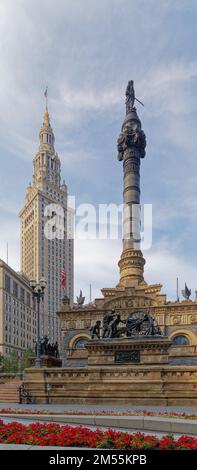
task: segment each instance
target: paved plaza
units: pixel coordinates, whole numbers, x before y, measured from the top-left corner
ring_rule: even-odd
[[[98,428],[105,430],[110,427],[112,430],[131,433],[141,432],[146,435],[153,435],[160,438],[169,433],[169,423],[173,425],[179,424],[177,430],[172,432],[176,441],[181,435],[186,434],[196,437],[197,433],[196,428],[196,420],[185,420],[177,418],[172,418],[154,417],[146,418],[149,422],[150,429],[142,429],[140,422],[141,418],[138,416],[120,418],[120,416],[107,417],[107,412],[111,411],[119,413],[127,411],[133,413],[140,411],[168,412],[192,414],[196,412],[196,407],[165,407],[151,406],[147,407],[137,406],[115,406],[83,405],[51,405],[47,404],[31,405],[24,404],[22,405],[14,403],[12,404],[5,404],[1,403],[0,408],[5,409],[26,410],[25,415],[0,416],[6,424],[16,421],[22,424],[27,425],[36,422],[44,424],[51,422],[66,426],[67,425],[75,427],[82,426],[88,427],[93,430]],[[28,445],[0,444],[0,450],[41,450],[50,449],[70,450],[73,448],[63,447],[44,447]],[[106,411],[106,415],[102,415],[96,419],[100,419],[100,424],[95,425],[86,423],[87,417],[82,415],[77,415],[77,412],[84,412],[96,415],[99,411]],[[32,410],[37,411],[52,411],[53,415],[44,416],[37,414],[28,416],[28,411]],[[74,419],[77,422],[72,422],[71,415],[67,419],[66,415],[58,416],[59,412],[75,412]],[[132,419],[139,421],[139,428],[134,424],[132,429],[133,423],[127,426]],[[97,421],[91,418],[93,424]],[[124,423],[119,422],[125,419]]]
[[[161,412],[165,412],[186,413],[190,414],[197,413],[197,408],[194,406],[189,407],[179,406],[154,406],[124,405],[126,406],[120,405],[99,405],[67,404],[28,404],[6,403],[0,403],[0,409],[6,409],[13,408],[11,409],[40,410],[44,410],[53,412],[63,412],[76,411],[90,413],[95,413],[102,411],[112,411],[115,413],[125,412],[127,411],[131,412],[140,411],[152,411],[160,413]]]

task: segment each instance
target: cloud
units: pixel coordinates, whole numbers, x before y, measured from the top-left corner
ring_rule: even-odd
[[[194,298],[195,294],[195,290],[197,290],[196,277],[196,267],[195,262],[192,262],[183,257],[183,255],[169,250],[169,244],[167,248],[163,249],[152,249],[151,254],[147,254],[146,258],[145,279],[150,283],[158,282],[162,284],[163,286],[162,292],[168,294],[168,300],[176,300],[176,282],[177,276],[179,279],[179,287],[183,289],[186,282],[192,290],[192,297]]]
[[[96,89],[87,91],[79,91],[74,89],[70,89],[66,88],[62,92],[61,100],[66,107],[71,109],[84,111],[89,110],[100,110],[105,111],[106,108],[110,108],[115,105],[120,104],[120,94],[118,89],[112,89],[100,91],[98,92]]]
[[[7,262],[7,244],[8,246],[8,263],[11,267],[17,271],[21,270],[20,269],[19,262],[20,257],[19,248],[19,223],[16,217],[12,216],[3,218],[2,213],[1,214],[1,225],[0,248],[0,258]]]
[[[155,116],[163,114],[166,120],[170,120],[170,128],[173,118],[175,126],[177,125],[177,118],[181,115],[191,114],[192,112],[197,111],[197,103],[194,98],[194,94],[197,82],[197,62],[181,58],[179,60],[169,59],[168,59],[153,67],[152,66],[145,79],[140,80],[137,86],[142,99],[145,103],[145,112]],[[173,117],[171,120],[169,114],[173,113]],[[167,117],[164,113],[168,113]]]
[[[102,297],[100,289],[104,287],[115,287],[119,280],[119,272],[118,263],[122,249],[121,241],[107,240],[103,241],[99,240],[78,240],[75,244],[75,265],[76,287],[75,285],[76,294],[82,288],[86,296],[87,302],[89,299],[89,285],[92,284],[92,293],[93,297]],[[185,281],[192,289],[192,295],[194,298],[194,293],[197,288],[196,281],[196,268],[195,263],[188,260],[176,251],[172,246],[170,247],[168,243],[162,242],[154,244],[149,252],[143,253],[146,260],[144,279],[150,284],[161,283],[163,286],[162,292],[167,294],[168,300],[176,300],[176,279],[179,278],[180,289],[184,287]]]
[[[0,236],[0,245],[4,254],[7,239],[9,239],[10,263],[17,267],[19,259],[19,228],[16,214],[24,198],[24,189],[31,178],[33,168],[32,161],[38,146],[38,134],[45,104],[43,94],[46,84],[49,88],[49,108],[56,139],[56,148],[62,161],[62,176],[68,184],[69,193],[90,202],[110,201],[121,198],[122,184],[122,166],[115,164],[116,142],[124,114],[124,94],[127,81],[134,78],[137,97],[144,102],[145,108],[137,107],[141,121],[147,135],[147,157],[142,164],[142,197],[153,204],[154,244],[160,242],[160,249],[145,255],[151,259],[147,264],[147,276],[154,282],[164,281],[167,291],[173,295],[172,285],[176,270],[187,274],[188,283],[193,283],[196,255],[194,248],[192,263],[189,258],[196,239],[196,126],[197,102],[196,98],[197,66],[194,39],[196,32],[196,1],[179,0],[160,2],[155,0],[145,1],[115,0],[99,2],[95,0],[57,0],[41,0],[37,9],[34,1],[14,0],[1,0],[0,5],[0,61],[1,65],[0,86],[1,116],[0,140],[1,184],[1,226],[5,226]],[[99,294],[97,286],[116,285],[118,278],[117,262],[121,251],[121,243],[96,241],[89,244],[76,245],[76,291],[82,285],[88,291],[88,284],[92,282],[95,294]],[[176,268],[171,276],[172,265]]]
[[[197,61],[186,62],[181,60],[174,61],[163,63],[151,70],[146,78],[146,80],[142,81],[141,85],[146,83],[146,89],[148,89],[145,93],[152,89],[152,91],[157,88],[164,84],[168,83],[172,84],[172,82],[186,82],[192,78],[197,77]]]
[[[104,287],[114,287],[118,282],[118,268],[117,264],[120,252],[120,241],[108,240],[79,240],[75,242],[75,281],[76,279],[75,289],[76,293],[81,287],[89,300],[89,285],[92,284],[92,292],[93,298],[102,296],[100,289]]]

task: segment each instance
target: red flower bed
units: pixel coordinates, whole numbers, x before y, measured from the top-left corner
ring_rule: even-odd
[[[151,435],[145,435],[142,433],[135,433],[131,434],[124,432],[119,432],[111,430],[104,431],[100,429],[94,430],[84,427],[61,426],[53,423],[47,424],[34,423],[27,426],[13,421],[12,423],[0,425],[0,443],[21,444],[28,444],[44,446],[68,446],[96,448],[137,449],[188,450],[197,449],[197,438],[186,436],[181,436],[178,440],[174,440],[173,435],[168,435],[159,439],[155,436]]]

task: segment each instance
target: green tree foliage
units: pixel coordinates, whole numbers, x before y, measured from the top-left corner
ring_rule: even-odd
[[[30,348],[25,351],[24,351],[23,355],[19,358],[16,352],[12,352],[8,355],[4,356],[0,356],[0,367],[2,367],[4,373],[18,373],[22,372],[25,368],[31,367],[32,363],[31,358],[34,357],[34,353],[31,348]]]
[[[3,356],[2,360],[3,370],[4,373],[17,373],[19,370],[18,358],[16,352],[13,352],[8,355],[4,356]]]
[[[32,366],[32,357],[34,357],[34,353],[32,349],[30,348],[25,351],[24,351],[23,355],[21,359],[21,371],[25,370],[24,369]]]

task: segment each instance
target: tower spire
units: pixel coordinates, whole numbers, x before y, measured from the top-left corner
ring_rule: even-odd
[[[44,94],[46,102],[45,110],[44,115],[44,120],[43,124],[47,124],[45,125],[50,126],[50,119],[48,109],[48,87],[47,85],[44,93]]]
[[[123,162],[124,182],[123,197],[124,201],[123,234],[123,251],[119,262],[120,272],[120,286],[134,286],[144,281],[143,274],[145,261],[140,248],[140,160],[145,157],[146,138],[144,133],[141,128],[141,123],[134,106],[135,96],[133,81],[128,82],[126,90],[126,114],[118,141],[118,160]]]
[[[46,192],[48,185],[54,185],[59,189],[61,182],[61,175],[60,177],[61,165],[60,160],[57,153],[55,151],[54,142],[55,144],[55,139],[52,127],[51,126],[49,113],[47,105],[48,104],[47,99],[48,89],[46,88],[44,95],[46,99],[46,106],[44,112],[43,121],[40,129],[39,136],[39,148],[37,153],[34,159],[34,165],[33,186],[36,185],[36,187]]]
[[[55,152],[54,145],[55,139],[52,127],[51,126],[49,113],[47,104],[47,96],[46,91],[47,93],[47,87],[45,91],[46,97],[46,107],[44,113],[42,126],[41,126],[39,135],[40,143],[39,149],[42,150],[49,150],[49,151],[54,153]]]

